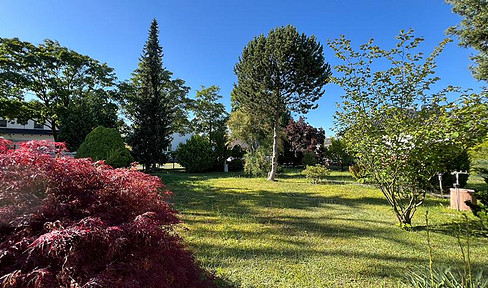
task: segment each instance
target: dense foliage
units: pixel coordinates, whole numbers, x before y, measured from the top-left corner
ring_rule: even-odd
[[[240,110],[254,118],[263,118],[262,122],[271,124],[273,136],[271,169],[268,180],[274,180],[278,163],[278,146],[280,130],[279,121],[283,113],[290,111],[301,113],[305,113],[318,106],[314,103],[325,93],[322,89],[331,76],[330,67],[325,61],[323,54],[323,47],[314,36],[309,37],[304,34],[300,34],[293,26],[277,27],[270,31],[267,36],[260,35],[251,40],[244,49],[234,69],[238,79],[232,94],[233,108]]]
[[[305,175],[306,179],[310,182],[314,184],[317,184],[326,179],[326,176],[330,174],[330,170],[328,170],[325,166],[318,164],[320,165],[310,165],[305,168],[301,173],[301,174]]]
[[[306,152],[312,152],[317,158],[315,162],[321,161],[323,157],[322,153],[324,149],[325,131],[321,128],[316,128],[307,123],[303,117],[300,117],[298,121],[291,119],[285,129],[286,140],[289,144],[290,153],[291,151],[299,164],[303,157]]]
[[[362,164],[356,164],[349,166],[349,169],[348,169],[350,173],[358,182],[362,183],[367,181],[368,174],[366,169],[364,165]]]
[[[268,156],[266,154],[267,150],[262,146],[255,150],[256,151],[248,152],[244,157],[244,172],[249,175],[254,176],[262,177],[267,175],[271,166]]]
[[[430,88],[439,78],[434,76],[435,60],[447,43],[447,39],[426,58],[418,48],[423,39],[415,37],[412,31],[402,31],[397,37],[397,44],[390,50],[382,49],[374,44],[373,40],[360,46],[358,51],[352,49],[350,41],[342,37],[329,43],[342,63],[335,67],[340,75],[334,80],[345,89],[344,100],[336,114],[338,131],[344,131],[344,141],[381,189],[387,200],[391,205],[401,227],[409,227],[418,206],[423,204],[429,181],[445,168],[445,155],[454,155],[449,149],[464,150],[477,143],[486,134],[488,114],[486,100],[483,96],[466,93],[452,102],[447,102],[447,92],[455,91],[454,87],[448,87],[437,94],[429,92]],[[382,66],[377,64],[382,61]]]
[[[191,122],[192,131],[208,139],[212,147],[214,159],[214,170],[222,171],[225,160],[227,157],[227,127],[228,115],[223,104],[217,101],[223,97],[219,94],[220,88],[214,85],[206,88],[203,85],[201,90],[197,90],[195,100],[189,105],[194,117]]]
[[[203,172],[211,170],[214,164],[214,153],[212,150],[212,146],[209,141],[205,137],[197,135],[193,135],[188,141],[179,145],[176,151],[176,156],[178,163],[184,167],[187,172]]]
[[[179,222],[175,212],[161,195],[163,186],[159,178],[127,169],[116,169],[84,159],[67,158],[59,155],[63,147],[52,142],[26,142],[19,150],[7,150],[8,142],[0,138],[0,287],[181,287],[213,287],[212,283],[206,282],[203,271],[199,268],[174,231],[173,226]],[[165,191],[165,198],[172,193]]]
[[[484,228],[488,230],[488,191],[484,190],[485,191],[480,191],[476,192],[477,204],[475,205],[470,202],[467,202],[467,205],[470,206],[470,207],[473,212],[473,214],[479,218]]]
[[[312,166],[316,164],[317,164],[317,158],[315,153],[311,151],[306,151],[303,155],[303,157],[302,162],[304,166]]]
[[[185,98],[188,90],[181,79],[171,80],[172,73],[164,68],[162,59],[163,53],[158,38],[159,30],[157,21],[153,20],[150,27],[149,36],[144,46],[138,67],[134,72],[130,83],[120,84],[122,102],[127,115],[132,122],[132,133],[129,138],[129,143],[132,147],[135,158],[147,169],[154,169],[158,163],[164,163],[167,158],[163,151],[170,143],[172,134],[180,129],[181,120],[187,119],[182,107],[185,103]]]
[[[472,148],[469,152],[470,159],[472,164],[472,168],[475,173],[482,177],[487,184],[488,184],[488,138],[483,142],[476,146]]]
[[[122,138],[118,131],[112,128],[106,128],[101,126],[96,128],[87,135],[85,140],[78,149],[76,156],[78,158],[90,158],[95,161],[104,160],[106,164],[116,168],[127,167],[134,161],[128,149],[126,148]]]
[[[475,77],[480,80],[488,81],[488,8],[488,2],[483,0],[447,0],[445,1],[453,6],[453,12],[458,14],[463,18],[460,24],[450,28],[448,32],[459,37],[461,47],[471,47],[477,50],[480,53],[471,57],[476,62],[477,66],[471,67]]]
[[[73,100],[72,102],[61,115],[61,123],[58,140],[66,143],[67,147],[70,151],[76,151],[84,141],[86,136],[94,129],[99,126],[102,126],[108,128],[116,128],[119,126],[117,113],[118,113],[117,105],[111,101],[110,93],[106,91],[97,91],[88,94],[83,98]]]
[[[340,167],[341,172],[346,168],[354,163],[354,158],[348,150],[347,152],[347,145],[342,139],[338,138],[331,138],[330,144],[326,149],[325,147],[324,156],[326,160],[330,166],[336,166]]]
[[[23,42],[16,38],[10,39],[0,37],[0,100],[2,104],[0,108],[0,117],[17,118],[22,120],[35,119],[47,125],[51,130],[55,140],[58,140],[58,129],[63,126],[63,119],[75,100],[80,100],[94,93],[100,94],[107,93],[106,89],[114,86],[115,74],[112,68],[89,57],[62,46],[58,42],[47,39],[42,43],[36,46],[28,42]],[[34,96],[34,100],[27,102],[25,98],[26,94]]]

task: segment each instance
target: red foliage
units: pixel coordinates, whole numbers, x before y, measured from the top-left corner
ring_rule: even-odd
[[[164,187],[159,178],[129,169],[113,169],[102,162],[94,163],[86,159],[75,159],[61,156],[65,145],[51,142],[27,142],[18,150],[8,150],[10,143],[0,137],[0,287],[213,287],[212,277],[200,269],[173,230],[173,225],[179,222],[176,213],[162,197],[161,192]],[[169,196],[170,192],[166,191],[164,195]]]
[[[296,158],[301,153],[308,151],[315,152],[317,155],[320,151],[320,146],[323,145],[325,138],[325,131],[321,128],[316,128],[307,123],[303,117],[300,117],[298,121],[291,119],[285,130],[286,135],[287,139],[291,146],[291,152],[293,152]]]

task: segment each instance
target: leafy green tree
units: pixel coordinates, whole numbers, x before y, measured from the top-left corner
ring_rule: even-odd
[[[268,180],[275,180],[278,163],[278,145],[280,134],[280,117],[286,112],[290,111],[300,113],[305,113],[318,106],[314,103],[325,93],[322,89],[331,76],[330,67],[325,61],[323,54],[323,47],[314,36],[309,37],[298,32],[295,27],[287,26],[272,29],[267,36],[260,35],[251,40],[244,49],[234,70],[238,80],[234,88],[232,100],[233,106],[254,118],[263,118],[263,122],[271,124],[273,135],[273,149],[271,170],[269,174]]]
[[[103,91],[96,91],[87,95],[83,98],[75,99],[71,103],[61,117],[61,124],[58,140],[66,143],[67,147],[70,151],[76,151],[84,140],[87,134],[97,127],[102,126],[108,128],[117,128],[119,125],[118,114],[117,116],[118,109],[117,105],[110,100],[109,92],[101,90]]]
[[[252,115],[247,113],[240,109],[238,109],[231,112],[227,124],[231,132],[229,137],[233,140],[238,140],[243,142],[247,146],[247,150],[252,153],[260,146],[267,146],[271,147],[271,145],[267,145],[268,140],[267,137],[267,131],[270,131],[272,126],[261,118],[252,117]]]
[[[119,132],[115,129],[99,126],[92,131],[87,135],[85,141],[80,146],[76,155],[77,158],[90,158],[95,161],[104,160],[106,164],[113,166],[114,168],[127,167],[134,161],[129,151],[126,147]]]
[[[435,60],[448,41],[444,41],[426,59],[418,48],[423,39],[414,37],[412,30],[398,34],[396,46],[388,51],[374,45],[373,40],[360,46],[358,51],[353,50],[350,41],[343,36],[339,39],[329,42],[329,46],[335,51],[337,56],[343,63],[335,67],[339,75],[334,80],[346,91],[336,116],[337,131],[344,131],[344,140],[360,164],[365,167],[369,176],[378,184],[387,200],[392,207],[401,227],[409,228],[416,209],[424,202],[429,180],[442,170],[444,165],[443,154],[452,155],[448,148],[466,149],[476,143],[486,134],[487,124],[487,106],[484,97],[474,94],[466,94],[452,102],[447,102],[445,94],[456,89],[449,87],[438,93],[429,93],[430,88],[439,78],[434,76]]]
[[[94,92],[105,90],[113,86],[116,78],[113,69],[98,61],[62,46],[57,41],[47,40],[37,46],[17,39],[0,38],[0,91],[0,101],[8,104],[7,113],[0,108],[0,113],[10,118],[31,118],[44,123],[52,130],[54,139],[58,141],[58,130],[62,123],[62,116],[75,99],[81,99]],[[25,102],[24,96],[28,94],[35,96],[35,101]]]
[[[134,72],[130,83],[126,83],[120,86],[122,91],[123,104],[127,115],[132,124],[133,131],[129,138],[136,159],[143,165],[146,170],[155,168],[157,163],[165,162],[164,148],[171,143],[171,134],[179,129],[178,124],[178,119],[183,118],[181,106],[188,90],[181,79],[171,80],[172,73],[164,68],[162,60],[163,54],[158,38],[159,30],[157,21],[154,19],[151,24],[148,39],[145,43],[138,67]]]
[[[204,172],[208,171],[213,167],[214,161],[212,146],[206,137],[198,135],[194,135],[187,141],[179,145],[176,151],[176,154],[179,165],[180,164],[184,167],[186,171],[191,173],[196,172]]]
[[[471,47],[477,50],[480,53],[472,57],[472,58],[478,66],[471,67],[474,75],[479,80],[488,81],[488,2],[483,0],[447,0],[445,1],[453,6],[452,10],[463,18],[460,24],[449,28],[448,33],[458,36],[460,41],[459,45],[463,47]]]
[[[469,152],[470,159],[473,165],[473,169],[478,175],[482,177],[487,184],[488,184],[488,138],[487,138],[480,144],[472,148]]]
[[[341,171],[343,171],[345,166],[353,165],[354,161],[354,157],[347,151],[347,145],[342,139],[338,138],[331,138],[331,144],[325,149],[324,156],[334,164],[338,164],[341,168]]]
[[[196,94],[196,98],[191,105],[190,109],[193,113],[194,117],[191,121],[192,130],[202,136],[207,137],[213,148],[215,159],[215,169],[222,169],[224,162],[226,158],[227,150],[226,146],[227,142],[227,127],[228,115],[223,104],[218,102],[222,97],[219,93],[221,89],[217,86],[214,85],[206,88],[203,85],[201,90],[197,90]]]
[[[197,90],[196,94],[196,98],[192,105],[191,111],[194,113],[194,117],[191,121],[192,130],[209,138],[209,143],[214,144],[216,135],[214,134],[218,133],[220,127],[225,126],[228,119],[228,115],[223,104],[217,101],[223,97],[219,93],[221,89],[217,86],[213,85],[207,88],[206,89],[203,85],[201,90]]]

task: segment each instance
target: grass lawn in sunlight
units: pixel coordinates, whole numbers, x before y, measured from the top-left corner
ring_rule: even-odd
[[[270,182],[263,178],[248,178],[238,173],[220,173],[188,174],[181,171],[165,171],[157,174],[174,194],[172,201],[185,223],[180,225],[179,232],[202,266],[216,273],[222,286],[229,284],[233,287],[407,287],[404,276],[411,269],[428,266],[428,252],[425,225],[425,211],[429,209],[429,220],[431,224],[434,265],[448,265],[462,267],[463,263],[456,235],[458,228],[454,222],[461,220],[461,214],[448,208],[448,200],[429,198],[417,212],[413,222],[415,229],[410,232],[404,231],[396,226],[396,218],[380,190],[372,186],[356,184],[347,172],[334,172],[327,178],[335,182],[315,185],[309,183],[295,170],[289,169],[278,177],[278,182]],[[488,267],[488,239],[477,236],[471,239],[471,259],[474,267]]]

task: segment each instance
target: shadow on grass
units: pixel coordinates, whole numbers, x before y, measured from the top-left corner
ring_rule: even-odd
[[[429,225],[429,230],[439,233],[455,237],[467,238],[466,237],[468,233],[470,237],[488,237],[488,232],[482,225],[480,221],[472,219],[465,221],[454,221],[447,223],[433,225]],[[428,228],[424,225],[412,227],[414,231],[424,231]]]
[[[363,263],[369,263],[369,259],[377,260],[374,267],[363,267],[361,274],[382,277],[392,276],[402,280],[405,267],[426,264],[426,259],[415,252],[411,255],[404,253],[391,254],[384,249],[377,250],[373,245],[370,251],[358,250],[333,246],[328,247],[326,239],[343,239],[360,242],[381,239],[384,245],[400,246],[406,249],[426,251],[424,245],[404,238],[406,232],[391,232],[396,229],[393,211],[387,220],[377,217],[372,219],[365,215],[374,209],[386,211],[378,207],[388,208],[389,204],[383,196],[374,197],[367,195],[351,198],[340,195],[330,195],[300,191],[292,185],[289,192],[261,189],[259,180],[253,190],[237,183],[234,187],[215,187],[204,181],[216,178],[244,177],[238,173],[221,173],[189,174],[179,171],[158,174],[174,195],[172,201],[178,210],[188,216],[185,222],[195,229],[191,234],[197,237],[208,237],[211,241],[197,241],[193,245],[200,255],[204,255],[206,265],[210,267],[224,267],[232,262],[256,258],[256,262],[277,259],[288,259],[292,262],[298,260],[306,261],[324,254],[348,259],[361,258]],[[426,198],[423,207],[432,207],[445,204],[446,200],[434,198]],[[433,231],[452,235],[450,224],[444,224],[431,228]],[[226,279],[217,279],[218,287],[239,287],[241,283],[233,283]],[[257,245],[239,245],[240,241],[263,241],[273,243],[269,246]],[[329,212],[311,218],[309,212],[314,212],[318,208],[324,208]],[[289,213],[279,214],[286,209],[302,210],[295,217]],[[324,240],[324,246],[309,243],[311,238]],[[454,260],[447,257],[441,261],[448,261],[454,265],[462,265],[461,261]],[[289,179],[302,177],[302,175],[286,174]],[[423,231],[426,227],[416,226],[413,231]],[[353,178],[337,174],[336,179]],[[355,189],[351,184],[343,189]],[[247,230],[239,228],[251,224]],[[236,244],[223,244],[226,240]],[[362,210],[366,213],[356,212]]]

